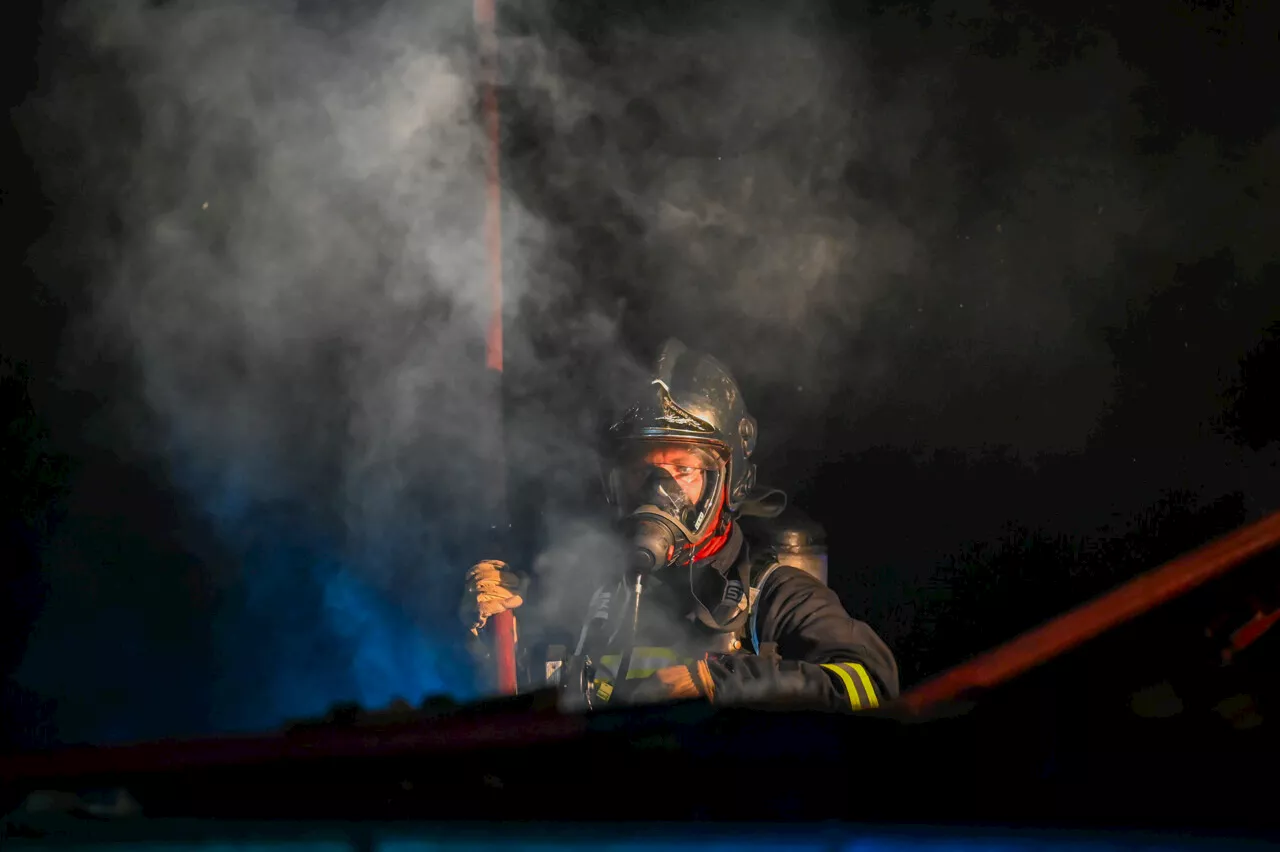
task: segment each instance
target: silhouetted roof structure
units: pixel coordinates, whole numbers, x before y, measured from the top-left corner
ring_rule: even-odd
[[[94,838],[153,832],[156,818],[215,820],[230,831],[230,820],[296,820],[300,826],[355,820],[418,820],[435,826],[482,826],[495,815],[583,832],[599,822],[641,818],[674,824],[715,823],[731,834],[746,822],[822,825],[834,819],[864,832],[894,824],[931,825],[962,834],[972,825],[1233,832],[1277,839],[1276,789],[1266,761],[1280,753],[1280,639],[1268,630],[1280,602],[1279,513],[1132,581],[1106,596],[905,695],[896,705],[854,716],[715,708],[697,703],[610,711],[588,716],[560,714],[548,692],[465,706],[447,705],[328,718],[272,734],[11,756],[0,764],[0,778],[12,807],[32,790],[124,789],[146,816],[77,826]],[[180,823],[187,836],[205,823]]]

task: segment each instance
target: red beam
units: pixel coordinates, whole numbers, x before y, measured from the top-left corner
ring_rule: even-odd
[[[983,689],[995,687],[1222,575],[1255,556],[1280,545],[1280,512],[1276,512],[1138,577],[1108,593],[920,685],[900,697],[897,706],[916,714]]]

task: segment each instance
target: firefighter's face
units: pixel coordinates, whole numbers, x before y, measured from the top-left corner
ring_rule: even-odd
[[[665,447],[660,446],[650,449],[644,456],[644,461],[647,465],[659,467],[667,471],[677,483],[689,501],[694,504],[702,497],[706,485],[705,456],[680,447]]]
[[[689,543],[700,542],[713,527],[722,493],[721,485],[725,470],[725,461],[718,449],[695,443],[637,441],[623,447],[611,461],[607,478],[613,502],[622,518],[638,512],[665,516],[680,528]]]

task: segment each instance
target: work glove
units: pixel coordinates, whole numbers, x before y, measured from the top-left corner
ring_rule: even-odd
[[[679,665],[663,668],[641,681],[629,682],[626,691],[626,704],[648,704],[699,698],[714,702],[716,689],[706,660],[699,660],[687,665]]]
[[[487,560],[475,564],[468,572],[460,608],[460,618],[476,637],[490,617],[502,612],[512,610],[522,605],[527,588],[527,581],[501,561]]]
[[[816,681],[805,677],[803,664],[795,661],[777,660],[755,655],[713,655],[690,664],[664,668],[644,680],[629,684],[625,694],[624,703],[641,704],[699,698],[719,706],[786,707],[825,707],[825,677]]]

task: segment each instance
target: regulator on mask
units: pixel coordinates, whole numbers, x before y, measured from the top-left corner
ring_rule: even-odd
[[[632,570],[644,573],[662,568],[674,561],[681,552],[705,539],[721,516],[720,509],[724,501],[725,455],[711,447],[691,442],[652,440],[626,441],[608,466],[607,480],[610,498],[616,509],[622,530],[634,544]]]

